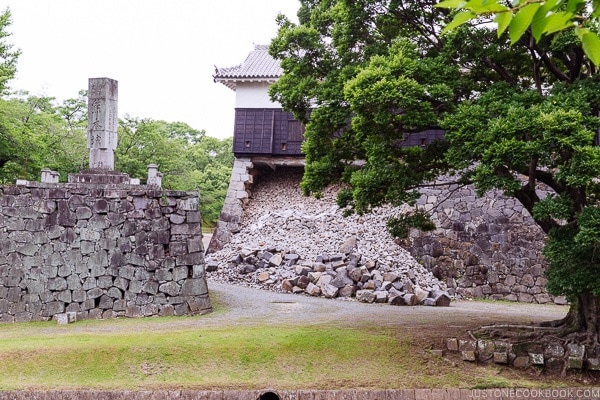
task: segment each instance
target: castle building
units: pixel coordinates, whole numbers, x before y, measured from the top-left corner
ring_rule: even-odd
[[[217,68],[213,77],[215,82],[221,83],[230,89],[236,92],[235,111],[234,138],[233,151],[236,157],[265,155],[270,156],[301,156],[301,146],[303,139],[304,127],[291,113],[283,110],[280,104],[271,100],[268,93],[269,86],[280,78],[283,72],[278,62],[268,54],[268,45],[256,45],[242,64],[227,68]]]

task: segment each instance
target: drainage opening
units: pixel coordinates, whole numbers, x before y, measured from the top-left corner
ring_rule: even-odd
[[[278,394],[274,392],[268,391],[264,393],[257,399],[260,400],[280,400],[280,398]]]

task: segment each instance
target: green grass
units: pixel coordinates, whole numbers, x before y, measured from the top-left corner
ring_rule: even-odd
[[[129,321],[120,328],[108,333],[70,332],[50,324],[37,324],[32,329],[38,331],[41,326],[44,332],[28,333],[28,326],[22,324],[20,329],[0,329],[0,389],[49,388],[99,388],[190,387],[207,388],[272,387],[275,381],[282,387],[303,387],[326,384],[321,379],[328,377],[337,384],[350,383],[356,379],[359,386],[370,386],[368,378],[383,367],[399,374],[403,372],[404,366],[396,361],[406,349],[389,331],[365,332],[359,330],[324,327],[229,327],[194,329],[173,329],[157,331],[131,331],[133,324]],[[95,324],[113,324],[119,321],[102,321]]]
[[[0,390],[39,389],[162,389],[179,388],[202,389],[308,389],[457,388],[565,386],[560,381],[492,365],[480,366],[431,354],[419,331],[386,326],[341,326],[333,324],[275,325],[262,321],[240,324],[219,324],[214,320],[227,311],[216,295],[211,297],[215,313],[197,317],[181,317],[82,321],[67,325],[58,325],[54,322],[11,324],[0,324]]]

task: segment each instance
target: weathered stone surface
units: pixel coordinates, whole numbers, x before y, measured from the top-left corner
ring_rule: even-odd
[[[356,286],[352,284],[343,287],[338,290],[338,294],[337,296],[341,298],[349,298],[355,296],[356,290]]]
[[[483,362],[493,360],[495,352],[495,343],[490,340],[477,340],[477,355],[478,361]]]
[[[312,283],[309,283],[305,289],[306,293],[312,296],[320,296],[321,294],[321,289],[316,285]]]
[[[357,245],[357,237],[355,236],[351,236],[340,246],[339,251],[341,253],[345,254],[349,254],[353,252]]]
[[[321,290],[324,297],[329,298],[333,298],[337,296],[339,289],[339,288],[331,284],[325,284],[321,286]]]
[[[364,302],[367,303],[371,303],[375,302],[376,298],[376,296],[373,291],[369,290],[358,290],[356,293],[356,297],[358,301]]]
[[[181,296],[192,296],[205,295],[208,293],[208,289],[207,284],[205,279],[188,279],[184,281],[181,290]]]
[[[449,294],[445,293],[440,293],[434,300],[434,305],[437,306],[446,307],[450,306],[451,300]]]
[[[530,364],[530,358],[527,356],[517,356],[514,360],[513,362],[513,366],[517,368],[527,368]]]
[[[455,352],[459,350],[458,345],[458,339],[456,338],[447,338],[446,342],[446,346],[449,351],[451,351]]]
[[[394,295],[389,297],[388,302],[390,305],[401,306],[407,305],[405,300],[403,296],[399,295]]]
[[[544,356],[547,358],[560,358],[564,357],[565,353],[565,349],[562,345],[558,343],[553,343],[555,344],[549,344],[544,350]]]
[[[568,343],[567,346],[567,351],[568,355],[567,366],[568,369],[582,369],[584,360],[585,352],[585,345],[580,345],[573,343]]]
[[[589,370],[595,371],[599,371],[600,369],[600,358],[588,358],[586,361],[586,365]]]
[[[417,287],[414,288],[414,293],[417,298],[417,302],[420,303],[425,300],[429,296],[429,292],[417,286]]]
[[[151,301],[167,303],[171,295],[180,298],[181,289],[172,278],[206,280],[200,231],[196,232],[201,219],[193,217],[198,211],[177,210],[178,198],[185,207],[195,203],[187,192],[174,192],[167,197],[174,200],[169,207],[159,207],[158,200],[162,195],[160,190],[148,190],[141,186],[117,185],[108,189],[93,184],[71,183],[60,186],[27,182],[29,190],[13,193],[9,199],[2,195],[6,188],[0,187],[0,200],[11,205],[0,209],[0,220],[5,221],[9,229],[0,235],[0,275],[4,269],[9,272],[2,282],[5,290],[0,290],[0,303],[9,305],[0,309],[0,320],[34,320],[47,319],[65,310],[79,313],[87,318],[112,317],[125,314],[126,302],[139,302],[146,308],[130,313],[138,315],[159,314],[160,308]],[[185,252],[170,262],[164,252],[171,240],[169,215],[192,215],[192,219],[181,220],[179,225],[194,224],[184,234],[185,228],[174,238],[185,244]],[[193,281],[187,287],[190,296],[204,299],[196,304],[209,300],[206,286]],[[144,209],[145,215],[136,214],[135,209]],[[158,288],[169,283],[162,293]],[[154,220],[144,221],[145,216]],[[200,309],[205,312],[205,303]],[[23,293],[19,286],[27,289]]]

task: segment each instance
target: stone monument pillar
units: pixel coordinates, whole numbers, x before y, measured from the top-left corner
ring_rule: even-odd
[[[90,78],[88,84],[88,112],[87,145],[89,149],[89,170],[83,171],[77,174],[69,174],[68,181],[72,183],[117,184],[127,184],[131,182],[129,175],[114,171],[114,153],[117,146],[117,138],[118,116],[117,110],[118,90],[118,81],[108,78]]]
[[[114,170],[114,151],[117,145],[117,137],[118,115],[117,111],[118,95],[118,81],[108,78],[90,78],[88,84],[88,115],[87,146],[90,150],[90,155],[89,164],[90,170]]]

